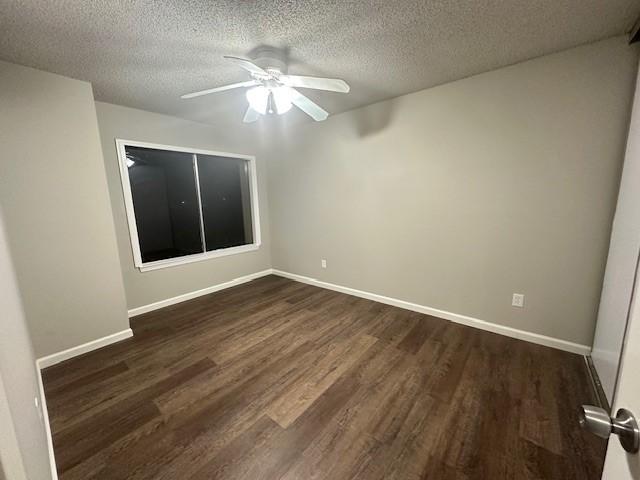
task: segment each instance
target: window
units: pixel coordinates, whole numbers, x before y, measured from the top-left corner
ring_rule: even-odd
[[[225,255],[255,250],[260,244],[255,166],[255,158],[250,156],[205,151],[121,140],[116,140],[135,265],[143,271]]]

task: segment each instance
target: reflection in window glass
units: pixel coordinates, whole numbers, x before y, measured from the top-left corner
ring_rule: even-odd
[[[251,204],[248,162],[244,159],[204,155],[199,154],[197,157],[205,241],[207,251],[249,244],[253,243]]]
[[[149,262],[184,256],[203,252],[203,244],[201,236],[199,207],[196,189],[193,154],[145,148],[126,146],[126,162],[128,171],[142,261]]]

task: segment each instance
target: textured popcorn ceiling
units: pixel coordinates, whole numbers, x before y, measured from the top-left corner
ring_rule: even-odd
[[[581,44],[625,33],[640,13],[639,0],[474,0],[298,1],[110,0],[0,0],[0,59],[92,82],[98,100],[164,113],[208,123],[240,123],[246,104],[242,91],[232,91],[189,100],[179,100],[180,94],[248,79],[245,73],[222,59],[223,54],[246,56],[250,50],[264,43],[289,49],[291,73],[344,78],[352,87],[350,95],[304,91],[332,114]],[[300,113],[293,113],[294,118],[305,119]]]

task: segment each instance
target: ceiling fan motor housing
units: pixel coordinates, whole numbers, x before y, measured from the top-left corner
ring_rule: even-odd
[[[276,48],[264,46],[257,49],[253,52],[251,58],[254,63],[269,73],[286,74],[287,70],[286,56],[282,51]]]

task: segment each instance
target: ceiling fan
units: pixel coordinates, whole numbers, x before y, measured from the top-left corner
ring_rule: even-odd
[[[228,60],[247,71],[252,76],[250,80],[182,95],[182,100],[238,88],[248,88],[246,95],[249,104],[242,122],[249,123],[257,121],[261,115],[271,114],[275,113],[279,115],[286,113],[294,105],[317,121],[325,120],[328,116],[328,112],[298,91],[294,87],[345,93],[349,92],[350,87],[344,80],[338,79],[291,75],[286,74],[286,63],[283,57],[276,49],[266,48],[258,52],[255,59],[249,60],[232,56],[223,56]]]

